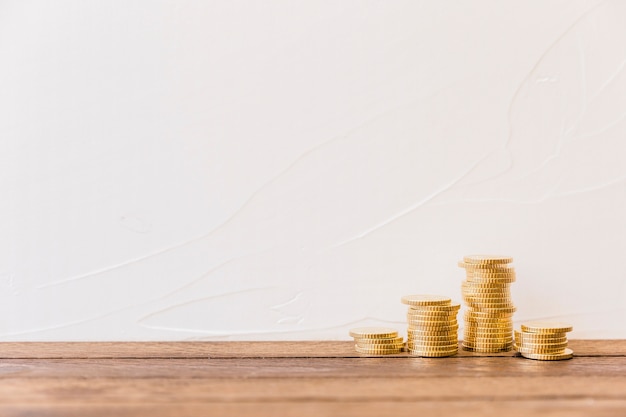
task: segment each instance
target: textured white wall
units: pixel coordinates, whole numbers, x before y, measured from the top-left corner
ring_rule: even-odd
[[[573,337],[626,337],[626,24],[626,2],[618,1],[195,1],[75,1],[1,1],[0,15],[0,340],[311,339],[348,339],[347,329],[360,325],[405,326],[400,296],[409,293],[446,293],[459,301],[463,272],[455,263],[467,253],[495,252],[515,256],[518,277],[512,292],[518,308],[515,319],[558,318],[574,323]]]

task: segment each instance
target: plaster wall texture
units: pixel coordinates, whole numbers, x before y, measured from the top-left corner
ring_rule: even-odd
[[[467,253],[494,253],[514,256],[518,277],[512,293],[518,308],[514,321],[551,318],[573,323],[572,338],[625,338],[626,330],[626,2],[618,1],[194,1],[65,1],[0,1],[0,340],[263,340],[348,339],[348,329],[366,324],[405,328],[401,295],[416,293],[446,294],[459,301],[463,272],[455,264]]]

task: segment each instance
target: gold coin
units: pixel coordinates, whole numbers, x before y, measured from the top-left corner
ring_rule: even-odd
[[[459,303],[453,303],[455,304],[441,305],[436,305],[422,306],[416,307],[418,306],[413,306],[408,310],[413,313],[426,312],[432,312],[457,311],[461,308]]]
[[[401,297],[401,302],[408,305],[413,306],[426,306],[447,305],[451,303],[451,299],[445,296],[422,294],[417,294],[413,295],[409,295]]]
[[[465,333],[474,334],[481,334],[494,335],[501,334],[512,335],[513,332],[512,328],[489,328],[473,327],[467,326],[463,329]]]
[[[407,315],[411,315],[425,317],[441,317],[456,316],[458,310],[426,310],[418,309],[411,307],[407,311]]]
[[[363,344],[370,343],[381,344],[392,345],[399,344],[403,343],[403,337],[399,336],[400,337],[390,338],[356,338],[354,339],[357,344]]]
[[[444,311],[443,314],[424,314],[406,313],[406,318],[414,320],[456,320],[457,311],[452,312]]]
[[[521,330],[528,333],[547,334],[560,333],[569,332],[573,330],[573,328],[570,324],[561,322],[543,321],[533,321],[531,322],[523,323],[521,326]]]
[[[412,322],[407,324],[410,330],[419,330],[430,331],[434,330],[445,331],[457,330],[459,327],[458,323],[443,324],[435,323],[422,323]]]
[[[471,287],[467,285],[462,285],[462,295],[477,297],[506,297],[511,296],[510,288],[494,287]]]
[[[428,351],[414,350],[408,349],[408,353],[413,356],[426,357],[447,357],[456,355],[458,353],[458,349],[452,350],[448,352],[438,352]]]
[[[563,353],[553,354],[531,353],[521,353],[522,356],[526,358],[538,360],[562,360],[571,359],[573,356],[573,351],[570,349],[565,349]]]
[[[400,353],[402,349],[400,348],[382,349],[370,348],[366,348],[360,347],[357,345],[355,345],[355,349],[358,353],[369,354],[379,355],[390,354],[395,354]]]
[[[466,277],[467,282],[472,283],[480,284],[491,283],[504,284],[508,284],[512,283],[516,281],[516,277],[514,276],[502,278],[498,278],[477,276]]]
[[[512,338],[512,332],[507,330],[495,331],[489,330],[485,330],[487,331],[464,328],[463,334],[466,336],[478,338]]]
[[[535,353],[546,354],[552,354],[563,353],[566,348],[567,348],[567,344],[562,346],[535,348],[516,345],[513,346],[518,352],[522,353],[531,354]]]
[[[487,314],[495,314],[493,315],[502,314],[511,314],[515,312],[516,311],[516,307],[508,307],[506,308],[497,308],[499,309],[493,308],[482,308],[478,310],[479,312]]]
[[[421,337],[415,337],[417,338],[407,339],[407,345],[411,344],[416,345],[440,346],[443,345],[455,345],[459,343],[459,339],[455,337],[451,337],[444,339],[425,339]]]
[[[502,342],[506,341],[507,342],[512,342],[514,338],[510,335],[495,336],[485,335],[471,335],[473,340],[474,340],[478,342]]]
[[[502,299],[507,300],[511,299],[511,293],[506,291],[496,292],[476,292],[464,290],[461,295],[465,298],[483,300],[481,299],[487,300],[491,300],[496,299],[494,300]]]
[[[507,264],[513,262],[513,258],[505,256],[497,255],[467,255],[463,257],[463,262],[470,264]]]
[[[414,323],[418,325],[422,324],[423,325],[437,326],[438,325],[446,325],[457,324],[457,317],[443,318],[428,318],[430,319],[412,317],[407,315],[407,323]]]
[[[433,340],[431,341],[444,340],[457,339],[457,334],[458,333],[454,332],[450,334],[437,335],[419,334],[413,336],[413,338],[417,338],[425,340]]]
[[[464,346],[462,346],[464,350],[471,351],[477,353],[496,353],[507,352],[512,350],[512,346],[507,346],[500,348],[489,348],[475,347],[471,347],[463,345]]]
[[[378,350],[388,350],[401,349],[404,347],[404,343],[392,344],[378,344],[360,343],[356,343],[356,346],[363,349]]]
[[[420,337],[433,336],[459,336],[456,329],[449,330],[429,329],[425,329],[415,330],[407,329],[407,340],[412,339]]]
[[[458,348],[458,343],[442,345],[436,345],[416,343],[407,343],[407,349],[411,350],[432,351],[450,351]]]
[[[492,301],[482,300],[474,300],[467,303],[470,307],[475,308],[481,310],[486,308],[489,309],[507,309],[516,307],[512,303],[505,300],[496,300]]]
[[[478,345],[462,343],[462,347],[463,349],[481,353],[498,352],[505,352],[513,350],[512,345],[502,344],[482,345]]]
[[[536,343],[545,343],[560,342],[567,341],[566,333],[541,334],[523,333],[516,330],[514,331],[516,340],[520,340],[525,342]]]
[[[461,261],[458,262],[458,266],[467,270],[468,271],[473,271],[477,270],[489,272],[496,272],[500,273],[514,271],[514,267],[506,264],[472,264]]]
[[[502,331],[507,331],[512,334],[514,325],[511,323],[508,324],[504,323],[486,323],[467,321],[467,319],[464,323],[465,325],[465,329],[468,329],[472,331],[488,331],[486,332],[495,331],[493,332]]]
[[[473,320],[493,321],[494,320],[511,320],[513,316],[513,313],[499,313],[494,315],[493,313],[475,309],[476,308],[469,307],[465,312],[464,317]]]
[[[495,292],[500,291],[511,291],[511,283],[503,282],[484,282],[468,281],[467,278],[461,282],[462,288],[466,288],[471,290],[482,291],[491,291]],[[490,278],[478,275],[477,278]],[[504,276],[503,278],[511,278],[508,276]]]
[[[514,269],[510,268],[512,269],[502,270],[476,269],[466,269],[466,278],[470,277],[485,278],[491,278],[495,279],[516,277],[516,273]]]
[[[355,338],[366,339],[389,339],[398,337],[398,332],[392,328],[378,327],[361,327],[359,328],[355,328],[350,330],[350,336]]]

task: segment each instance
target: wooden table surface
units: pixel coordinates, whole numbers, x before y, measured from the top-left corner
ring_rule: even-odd
[[[252,416],[419,416],[479,415],[484,416],[626,416],[626,340],[570,340],[570,347],[576,352],[573,360],[548,362],[523,359],[512,352],[500,354],[474,354],[462,351],[455,357],[430,359],[410,357],[405,354],[383,357],[362,357],[355,352],[351,342],[182,342],[134,343],[0,343],[0,416],[207,416],[211,415]]]

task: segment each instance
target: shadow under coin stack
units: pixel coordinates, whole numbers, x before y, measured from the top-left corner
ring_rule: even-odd
[[[464,318],[464,325],[463,349],[481,353],[491,353],[509,351],[513,348],[513,329],[512,316],[516,309],[512,301],[510,291],[510,284],[515,281],[515,272],[513,267],[508,265],[513,261],[512,257],[484,255],[470,255],[465,257],[458,265],[466,270],[466,279],[462,284],[462,295],[467,307]]]
[[[407,316],[408,327],[407,336],[407,345],[408,351],[411,355],[425,357],[445,357],[455,355],[458,351],[458,331],[457,314],[461,304],[452,304],[450,298],[434,295],[409,295],[401,298],[403,304],[409,305]]]
[[[523,357],[538,360],[560,360],[571,359],[573,356],[573,351],[567,348],[568,342],[566,333],[573,330],[572,326],[566,323],[539,321],[525,323],[521,325],[521,331],[515,331],[515,348]]]
[[[359,354],[374,355],[385,355],[401,353],[404,345],[403,338],[398,336],[398,332],[392,328],[376,327],[363,327],[350,329],[350,335],[355,339],[355,349]]]

